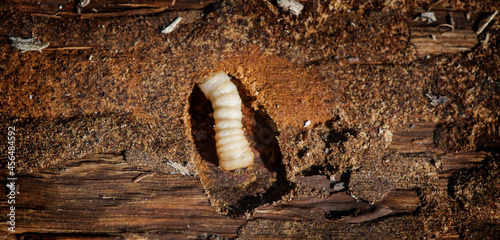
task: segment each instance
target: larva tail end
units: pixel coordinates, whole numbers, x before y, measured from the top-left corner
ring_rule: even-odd
[[[232,170],[249,167],[253,165],[254,161],[254,153],[251,151],[245,151],[244,153],[240,155],[237,159],[220,161],[219,162],[220,167],[225,170]]]

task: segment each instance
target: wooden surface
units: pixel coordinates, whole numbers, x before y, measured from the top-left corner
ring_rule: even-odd
[[[437,21],[433,21],[420,17],[423,12],[417,13],[408,18],[408,25],[409,23],[411,37],[410,38],[411,43],[416,47],[417,55],[421,57],[431,54],[452,53],[456,53],[465,51],[469,51],[478,44],[477,36],[474,30],[474,19],[469,16],[467,12],[463,11],[435,10],[432,10],[427,13],[433,13]]]
[[[7,0],[7,2],[12,3],[18,11],[30,13],[37,15],[49,17],[74,16],[78,16],[82,18],[103,17],[129,16],[136,15],[144,15],[156,13],[168,10],[201,9],[215,2],[212,0],[205,1],[195,0],[185,0],[163,1],[141,0],[134,1],[120,0],[100,0],[82,1],[62,0],[48,1],[20,0]]]
[[[427,122],[421,122],[419,123],[413,123],[405,124],[395,132],[392,143],[388,148],[399,153],[410,154],[419,154],[430,155],[431,157],[437,157],[437,161],[436,165],[438,174],[442,185],[446,187],[452,174],[462,169],[471,168],[479,165],[488,155],[486,152],[468,152],[446,153],[436,145],[436,133],[440,128],[439,124]]]
[[[221,237],[235,237],[240,226],[253,219],[296,220],[306,220],[358,222],[368,221],[381,217],[404,213],[411,213],[421,204],[416,192],[412,190],[399,190],[391,192],[379,203],[371,204],[355,199],[345,191],[333,194],[329,197],[324,199],[308,196],[296,197],[290,203],[279,205],[265,205],[256,209],[254,213],[246,219],[242,217],[222,217],[211,207],[200,182],[194,177],[173,174],[169,175],[158,173],[149,169],[134,166],[124,161],[121,155],[93,155],[79,160],[69,161],[62,165],[55,166],[38,173],[18,176],[18,193],[16,197],[16,236],[22,238],[55,236],[59,239],[71,239],[77,236],[84,238],[100,237],[104,238],[131,237],[130,232],[136,232],[139,236],[167,239],[193,238],[211,233]],[[342,219],[336,212],[356,212],[355,216],[348,216]],[[7,224],[3,221],[1,231],[6,234]],[[0,207],[7,208],[7,201],[2,201]]]
[[[393,190],[382,199],[382,201],[372,204],[356,199],[346,192],[341,192],[333,194],[327,198],[305,197],[296,197],[289,203],[281,205],[265,205],[256,209],[252,218],[259,218],[280,220],[284,221],[291,220],[318,220],[322,221],[329,220],[336,220],[351,223],[370,221],[381,217],[414,212],[420,205],[420,200],[415,190]]]
[[[435,152],[442,153],[436,146],[433,140],[434,136],[434,132],[439,124],[434,123],[423,122],[421,123],[414,123],[406,124],[396,131],[392,139],[392,142],[388,149],[394,150],[400,153],[408,153],[431,152]]]
[[[234,237],[238,227],[244,223],[244,219],[240,218],[229,219],[218,215],[210,205],[200,182],[191,176],[161,174],[145,168],[133,166],[123,160],[123,156],[109,155],[95,155],[87,158],[68,162],[37,173],[18,177],[19,192],[16,198],[16,235],[20,236],[25,233],[49,233],[54,235],[77,234],[81,236],[106,235],[117,235],[126,236],[125,232],[143,232],[142,236],[154,236],[172,239],[194,237],[206,233],[210,233],[225,237]],[[2,221],[0,230],[4,235],[7,228],[7,221]],[[0,208],[7,209],[7,201],[2,199]],[[4,187],[1,195],[6,196]],[[7,175],[2,171],[2,177]]]
[[[163,35],[158,31],[178,16],[176,12],[137,18],[100,19],[93,21],[46,19],[26,14],[1,12],[5,17],[4,26],[14,25],[17,32],[34,35],[54,46],[100,44],[93,51],[21,53],[4,43],[3,67],[8,101],[4,101],[3,115],[16,120],[26,119],[32,128],[18,132],[26,141],[20,141],[20,163],[33,167],[33,173],[19,176],[17,236],[22,239],[45,238],[67,239],[104,238],[185,238],[201,236],[243,237],[248,233],[267,239],[271,237],[313,239],[321,237],[388,238],[393,234],[399,237],[431,238],[446,234],[445,229],[458,229],[458,224],[469,224],[492,219],[494,212],[463,214],[455,207],[449,181],[461,169],[482,164],[485,153],[471,147],[481,137],[485,122],[496,128],[497,107],[494,88],[497,77],[495,61],[496,53],[476,51],[464,58],[459,53],[453,57],[416,59],[409,42],[411,30],[404,19],[407,11],[386,8],[382,11],[350,10],[332,6],[307,7],[299,19],[288,16],[268,2],[238,2],[224,1],[222,5],[206,11],[196,11],[196,20],[169,35]],[[238,175],[220,174],[213,158],[203,156],[202,147],[195,144],[197,129],[189,124],[193,86],[203,75],[215,70],[225,70],[239,82],[248,93],[253,111],[265,111],[276,126],[268,126],[280,143],[269,152],[279,152],[274,169],[264,161],[255,169],[266,175],[261,188],[247,189],[247,181],[232,182]],[[60,17],[64,15],[84,17],[147,14],[165,10],[167,6],[143,6],[118,12],[87,12],[86,7],[73,6],[72,10],[40,12],[45,16]],[[238,190],[248,191],[250,198],[242,197],[250,205],[234,207],[240,211],[230,219],[216,214]],[[155,167],[167,164],[190,166],[189,173],[199,176],[164,175]],[[115,155],[95,155],[76,160],[88,154],[125,151],[136,150],[138,163],[143,162],[151,168],[140,167],[128,158]],[[458,131],[442,131],[447,137],[436,138],[437,130],[444,127],[439,121],[466,121]],[[450,103],[437,106],[429,104],[426,94],[439,94],[450,98]],[[463,148],[453,147],[460,132],[472,138],[463,140]],[[330,177],[345,171],[352,173],[349,180]],[[131,110],[131,117],[112,115],[101,117],[101,113],[120,113]],[[370,62],[374,65],[346,65],[338,58],[353,62]],[[277,192],[277,183],[289,184],[290,188]],[[485,179],[484,187],[470,182],[479,189],[491,189]],[[266,132],[248,129],[254,137]],[[466,226],[460,232],[460,236],[470,235]],[[484,204],[477,207],[489,210],[491,206]],[[498,49],[497,41],[493,41],[492,49]],[[29,154],[32,149],[44,154]],[[438,35],[430,40],[440,42]],[[273,198],[263,198],[267,192]],[[453,38],[440,43],[457,41]]]
[[[421,205],[417,191],[409,189],[393,190],[384,196],[381,201],[371,204],[354,198],[346,192],[344,188],[333,188],[331,184],[349,180],[344,176],[334,176],[329,179],[323,176],[301,177],[297,179],[306,186],[333,193],[328,198],[321,198],[310,196],[296,196],[290,202],[281,204],[266,204],[257,208],[245,217],[225,217],[218,215],[210,203],[199,180],[193,177],[179,174],[163,174],[147,168],[135,166],[125,161],[121,155],[104,154],[89,156],[83,159],[69,161],[34,174],[18,176],[18,194],[16,198],[16,237],[26,238],[50,236],[59,239],[81,239],[98,237],[104,239],[112,238],[133,237],[135,231],[137,236],[155,237],[175,239],[190,238],[212,234],[223,237],[237,237],[237,229],[253,219],[294,220],[339,221],[349,223],[363,222],[398,214],[412,213]],[[414,123],[403,126],[395,135],[392,149],[399,149],[403,152],[430,151],[432,144],[423,149],[407,139],[410,135],[415,140],[431,138],[436,125],[428,123]],[[454,170],[472,166],[486,156],[484,153],[458,153],[442,155],[443,180]],[[3,234],[8,227],[5,220],[1,224]],[[1,201],[1,208],[7,208],[7,201]]]

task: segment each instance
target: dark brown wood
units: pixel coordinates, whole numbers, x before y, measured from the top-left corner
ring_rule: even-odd
[[[415,211],[420,205],[420,200],[418,195],[416,191],[412,190],[393,190],[386,195],[377,205],[385,207],[391,209],[395,213],[407,213]]]
[[[415,211],[420,205],[420,200],[418,195],[416,191],[412,190],[398,190],[396,189],[391,191],[380,201],[376,203],[371,207],[369,211],[353,216],[346,216],[343,220],[350,223],[357,223],[367,221],[369,221],[383,217],[398,214],[411,213]]]
[[[121,155],[94,155],[78,160],[74,160],[39,172],[18,177],[19,194],[16,198],[16,234],[29,238],[31,233],[56,235],[61,239],[71,239],[69,232],[78,233],[80,237],[90,234],[94,237],[111,238],[128,236],[124,232],[147,231],[150,236],[168,237],[173,238],[194,237],[207,233],[227,237],[234,237],[238,228],[248,221],[240,217],[227,218],[218,215],[205,195],[203,186],[198,180],[190,176],[161,174],[144,167],[138,167],[124,161]],[[345,191],[332,194],[326,198],[307,196],[295,196],[290,202],[278,204],[266,204],[254,210],[248,219],[305,220],[359,222],[369,221],[382,217],[397,214],[414,212],[420,205],[420,199],[415,190],[391,190],[381,201],[371,204],[355,199]],[[443,154],[433,142],[433,136],[438,124],[424,122],[406,124],[395,132],[392,143],[389,148],[401,153],[432,153],[440,155],[441,163],[439,174],[445,185],[451,173],[456,170],[473,166],[486,157],[486,153],[455,153]],[[296,182],[306,187],[326,192],[335,192],[331,183],[339,183],[341,176],[337,176],[331,179],[326,176],[297,176]],[[0,201],[2,209],[7,207],[7,201]],[[7,229],[5,220],[1,232]]]
[[[418,12],[409,17],[408,22],[410,29],[410,38],[411,42],[416,48],[417,54],[420,58],[429,55],[445,53],[456,53],[465,51],[469,51],[478,44],[477,35],[474,29],[474,18],[467,12],[463,11],[441,10],[432,10],[427,13],[432,13],[435,17],[435,21],[425,17],[421,17],[423,12]]]
[[[93,238],[109,239],[130,237],[130,232],[148,232],[145,236],[175,239],[196,237],[205,234],[215,234],[222,237],[236,237],[237,229],[248,221],[240,217],[227,218],[218,215],[213,207],[211,207],[200,182],[191,176],[161,174],[144,167],[138,167],[125,162],[122,156],[101,154],[71,161],[49,168],[37,173],[17,176],[18,193],[16,197],[16,229],[15,236],[23,238],[50,236],[58,239]],[[278,205],[265,205],[256,209],[249,219],[313,220],[330,221],[328,215],[337,212],[354,212],[359,215],[344,218],[348,222],[360,222],[398,213],[408,213],[414,211],[420,203],[416,192],[409,190],[391,192],[380,202],[372,205],[354,198],[345,192],[336,193],[325,199],[308,196],[297,196],[289,203]],[[7,223],[3,220],[1,232],[6,234]],[[10,207],[5,199],[0,204],[2,208]],[[8,174],[2,169],[2,175]],[[5,197],[8,192],[2,192]]]
[[[334,181],[330,180],[330,177],[325,176],[321,175],[315,175],[313,176],[296,176],[296,182],[306,187],[322,191],[326,191],[332,193],[344,189],[344,183],[337,183]]]
[[[438,123],[422,122],[420,123],[413,123],[405,124],[399,129],[395,131],[391,144],[388,148],[399,153],[408,154],[428,154],[435,155],[439,161],[436,165],[440,180],[442,186],[447,186],[449,179],[457,170],[475,167],[483,161],[488,155],[486,152],[468,152],[446,153],[435,144],[435,134],[438,129]]]
[[[414,61],[407,24],[401,16],[416,8],[418,3],[403,4],[399,1],[341,4],[307,3],[300,17],[294,17],[278,8],[273,1],[224,1],[210,10],[196,11],[199,17],[168,35],[163,35],[158,31],[182,12],[168,12],[145,18],[114,18],[91,21],[65,21],[41,19],[12,9],[12,4],[0,8],[4,21],[5,35],[36,36],[43,42],[50,42],[53,49],[99,43],[99,48],[83,51],[19,53],[4,41],[0,70],[5,92],[3,126],[14,124],[20,128],[18,166],[35,173],[21,176],[33,182],[21,180],[20,196],[28,192],[27,184],[36,186],[30,209],[22,221],[36,226],[17,236],[26,239],[42,236],[66,238],[83,235],[98,238],[161,237],[170,233],[182,237],[197,236],[189,232],[192,227],[185,219],[164,213],[166,198],[186,209],[199,208],[215,210],[214,205],[233,207],[224,195],[243,192],[248,194],[235,201],[235,208],[250,218],[220,218],[229,221],[241,221],[244,227],[231,227],[233,237],[237,228],[265,238],[280,237],[285,239],[358,238],[439,238],[446,229],[456,229],[462,238],[481,226],[473,223],[495,219],[494,212],[474,215],[475,209],[495,210],[491,198],[481,198],[481,189],[491,190],[495,179],[473,178],[474,172],[453,176],[461,181],[445,190],[436,184],[447,148],[462,139],[465,144],[454,149],[473,149],[485,129],[497,136],[495,84],[495,59],[498,47],[498,32],[490,31],[492,44],[469,54]],[[244,87],[241,95],[253,99],[251,110],[262,109],[276,124],[278,144],[276,166],[269,166],[270,161],[260,161],[254,168],[257,174],[242,175],[217,172],[217,158],[204,157],[200,147],[195,144],[198,129],[189,122],[199,111],[199,105],[189,104],[194,87],[206,74],[223,69]],[[78,167],[67,167],[73,172],[39,173],[42,167],[98,152],[113,152],[129,150],[152,155],[149,167],[159,171],[155,166],[173,164],[190,166],[189,174],[197,174],[201,184],[189,176],[168,176],[143,169],[123,183],[115,175],[121,172],[138,171],[134,163],[124,163],[126,171],[104,162],[97,164],[82,162],[80,173],[100,172],[98,176],[109,176],[108,181],[91,175],[73,174]],[[89,10],[90,5],[76,6],[82,0],[74,0],[71,9],[57,6],[45,15],[90,17],[153,13],[164,10],[161,6],[129,5],[118,11]],[[394,130],[394,126],[417,117],[465,126],[455,133],[455,138],[434,139],[435,127],[416,126],[412,136]],[[300,179],[296,175],[323,174],[328,181],[328,175],[346,171],[352,174],[350,191],[331,195],[331,184],[316,177]],[[425,202],[422,212],[356,224],[346,224],[347,214],[355,213],[350,222],[367,221],[393,212],[409,211],[419,203],[416,192],[410,188],[418,188],[420,196]],[[95,189],[101,184],[99,191],[125,197],[108,200],[110,195],[99,196],[83,188],[86,199],[75,190],[70,197],[65,192],[84,186]],[[89,209],[71,211],[71,224],[82,223],[75,227],[64,221],[54,229],[56,219],[70,216],[62,207],[71,204]],[[472,2],[467,4],[451,3],[445,5],[475,11],[484,11],[488,3]],[[450,97],[447,104],[429,106],[424,93]],[[148,222],[141,217],[136,224],[126,215],[148,207]],[[188,200],[186,189],[210,198],[199,202]],[[262,187],[249,189],[262,172],[268,175]],[[90,211],[96,211],[111,225],[103,226],[101,217],[93,221]],[[40,215],[53,211],[53,219],[47,223]],[[217,229],[218,225],[208,220],[204,229]],[[280,216],[270,216],[274,206],[284,214]],[[479,200],[460,199],[460,195],[474,197],[479,195]],[[142,203],[140,197],[157,204],[153,206]],[[344,214],[331,217],[325,215],[346,210]],[[189,210],[192,218],[205,216]],[[249,138],[260,136],[250,128]],[[290,181],[290,191],[280,189]],[[347,201],[337,201],[338,196],[345,196]],[[331,225],[343,225],[332,232]],[[255,205],[260,215],[253,215]],[[158,185],[167,186],[164,193]],[[72,196],[88,201],[82,203]],[[146,181],[146,186],[134,187]]]
[[[179,239],[188,237],[192,238],[207,233],[227,237],[234,237],[238,228],[246,221],[241,218],[226,218],[218,215],[211,206],[200,182],[192,176],[159,174],[143,167],[134,166],[124,161],[122,156],[110,155],[94,155],[47,169],[38,173],[18,176],[17,184],[20,192],[16,197],[15,207],[16,223],[15,234],[19,236],[26,233],[61,235],[61,239],[65,234],[73,233],[79,236],[127,236],[126,232],[147,232],[141,236],[158,237],[162,239]],[[7,222],[2,220],[0,232],[6,234]],[[5,209],[10,206],[5,199],[1,199],[0,208]],[[5,188],[2,188],[2,195],[6,196]],[[7,176],[4,171],[1,176]]]
[[[405,213],[410,213],[416,210],[420,205],[420,200],[415,190],[392,190],[379,202],[372,204],[356,199],[346,192],[336,193],[327,198],[320,198],[307,196],[295,197],[290,203],[279,205],[265,205],[256,209],[252,218],[259,218],[274,219],[286,221],[291,219],[296,220],[338,220],[348,222],[360,222],[369,221],[386,216]],[[346,217],[340,218],[343,214]]]
[[[415,190],[407,189],[395,189],[389,192],[379,201],[372,204],[356,199],[345,191],[334,193],[325,198],[297,194],[291,201],[284,203],[265,204],[252,211],[248,218],[220,216],[210,204],[200,180],[179,174],[162,174],[145,167],[139,167],[125,161],[121,155],[102,154],[71,161],[35,173],[18,176],[17,184],[19,188],[16,197],[16,233],[10,237],[28,238],[49,236],[58,239],[92,238],[111,239],[134,237],[129,234],[136,232],[148,232],[140,236],[177,239],[196,237],[205,234],[213,234],[223,237],[235,237],[238,228],[254,219],[337,221],[352,223],[369,221],[390,215],[412,213],[420,206],[420,198]],[[449,176],[456,170],[475,166],[486,157],[487,153],[453,153],[443,154],[431,141],[438,124],[428,123],[410,123],[395,132],[390,148],[402,153],[432,153],[438,155],[441,163],[438,171],[444,187],[448,182]],[[326,176],[297,176],[297,182],[305,187],[326,192],[335,192],[331,184],[342,182],[340,175],[331,179]],[[7,224],[5,220],[0,224],[2,233],[7,234]],[[0,207],[5,208],[10,207],[5,199],[0,202]],[[3,176],[7,175],[6,170],[0,170]],[[2,192],[5,197],[8,192]]]
[[[467,152],[463,153],[450,153],[442,156],[441,158],[442,162],[438,173],[440,178],[449,178],[452,174],[458,170],[467,168],[471,168],[476,166],[484,160],[484,158],[488,156],[488,154],[484,152]]]
[[[397,151],[399,153],[412,153],[431,152],[442,153],[442,151],[437,148],[433,141],[434,133],[437,127],[436,123],[423,122],[421,123],[412,123],[404,124],[402,127],[395,131],[392,141],[391,146],[390,144],[389,149]]]
[[[32,13],[39,16],[53,17],[72,16],[78,16],[82,18],[105,17],[121,16],[144,15],[152,14],[168,10],[177,10],[200,9],[204,8],[213,3],[214,0],[203,1],[199,0],[165,0],[161,1],[147,0],[138,0],[134,1],[122,0],[93,0],[89,1],[83,0],[58,0],[48,1],[20,0],[6,0],[10,3],[13,3],[15,8],[19,11],[28,13]]]

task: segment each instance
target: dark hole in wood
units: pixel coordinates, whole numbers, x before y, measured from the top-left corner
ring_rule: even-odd
[[[327,143],[343,143],[349,139],[347,138],[351,135],[355,137],[357,136],[357,132],[353,129],[343,129],[340,131],[338,131],[331,129],[327,137]]]
[[[218,158],[216,150],[215,132],[213,128],[215,122],[213,118],[213,109],[210,102],[201,91],[198,86],[194,87],[190,100],[189,113],[191,117],[191,132],[194,143],[202,159],[202,164],[207,164],[207,167],[200,167],[200,178],[208,191],[212,201],[220,213],[232,216],[240,215],[261,205],[278,200],[291,189],[291,185],[286,178],[286,172],[282,162],[282,157],[277,138],[279,133],[275,124],[263,108],[259,106],[256,111],[251,105],[255,100],[239,81],[232,80],[236,85],[243,102],[242,107],[243,117],[242,121],[245,134],[255,155],[254,165],[242,171],[225,171],[218,167]]]
[[[325,217],[330,220],[335,220],[340,219],[346,216],[349,216],[355,214],[357,210],[356,208],[352,208],[352,209],[344,211],[330,211],[329,214],[325,214]]]
[[[204,160],[208,161],[213,164],[218,165],[218,157],[216,152],[215,143],[215,132],[213,126],[215,125],[215,121],[211,115],[209,115],[213,113],[213,109],[211,103],[204,95],[200,88],[196,85],[193,90],[190,100],[190,104],[189,113],[191,117],[191,130],[192,136],[199,153]]]
[[[301,174],[303,176],[308,176],[323,175],[329,172],[336,172],[337,170],[337,168],[330,165],[314,165],[302,171]]]
[[[475,143],[476,149],[476,151],[480,151],[489,152],[493,154],[500,154],[500,138],[497,134],[487,133],[486,129],[484,129],[479,135],[476,139]]]

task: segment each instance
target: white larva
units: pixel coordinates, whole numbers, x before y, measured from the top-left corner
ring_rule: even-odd
[[[198,85],[207,98],[211,100],[214,111],[215,126],[214,128],[216,133],[215,138],[216,142],[217,154],[219,158],[219,165],[225,170],[233,170],[250,166],[254,163],[254,155],[250,148],[250,145],[244,134],[241,121],[242,117],[241,105],[242,101],[234,84],[224,72],[219,72],[198,84]]]

